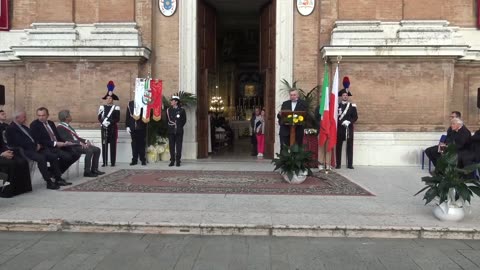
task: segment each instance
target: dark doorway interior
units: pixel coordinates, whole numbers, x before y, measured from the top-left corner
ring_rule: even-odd
[[[208,109],[198,110],[202,114],[207,113],[207,117],[200,116],[199,125],[208,125],[199,132],[199,137],[204,136],[201,132],[209,131],[203,140],[207,142],[205,149],[199,146],[199,157],[205,157],[207,152],[212,158],[235,159],[256,158],[256,150],[252,142],[250,122],[256,107],[264,108],[270,104],[274,104],[274,100],[266,100],[266,96],[274,99],[275,93],[268,95],[270,83],[266,80],[270,78],[267,70],[274,63],[266,64],[264,59],[271,59],[271,56],[265,55],[274,52],[267,48],[273,44],[264,43],[271,40],[270,34],[274,33],[262,31],[262,24],[271,23],[272,18],[264,19],[266,12],[270,17],[273,13],[271,0],[254,0],[238,1],[216,0],[199,0],[199,101],[202,107],[207,105]],[[269,157],[274,154],[267,153],[273,148],[273,144],[265,147],[264,156]],[[266,128],[271,134],[270,129],[274,128],[274,123],[269,123]]]

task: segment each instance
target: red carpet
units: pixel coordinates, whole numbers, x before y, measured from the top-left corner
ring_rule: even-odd
[[[196,193],[219,194],[257,194],[286,195],[328,195],[373,196],[369,192],[337,173],[321,174],[317,172],[313,176],[309,176],[305,182],[299,185],[290,184],[285,182],[280,174],[276,172],[242,171],[195,171],[173,170],[132,170],[126,169],[77,185],[63,190],[71,191],[128,192],[157,193]]]

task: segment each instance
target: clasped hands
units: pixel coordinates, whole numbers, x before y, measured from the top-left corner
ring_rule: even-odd
[[[343,126],[348,127],[349,126],[351,122],[347,120],[344,120],[342,123]]]
[[[14,152],[10,150],[7,150],[3,152],[0,155],[2,157],[8,159],[12,159],[14,156]]]

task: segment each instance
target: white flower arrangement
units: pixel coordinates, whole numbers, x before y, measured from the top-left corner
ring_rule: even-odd
[[[164,153],[169,153],[169,151],[168,144],[164,144],[166,143],[164,142],[160,143],[156,143],[155,145],[152,145],[148,146],[147,151],[147,158],[149,162],[149,163],[153,163],[157,162],[161,160],[160,156]]]

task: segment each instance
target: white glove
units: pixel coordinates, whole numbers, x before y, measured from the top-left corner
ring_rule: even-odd
[[[106,118],[102,123],[102,124],[104,127],[108,127],[110,124],[110,123]]]
[[[347,120],[346,120],[342,122],[342,125],[346,127],[348,127],[349,126],[351,122]]]
[[[126,130],[128,134],[131,134],[131,131],[130,127],[127,127]]]

